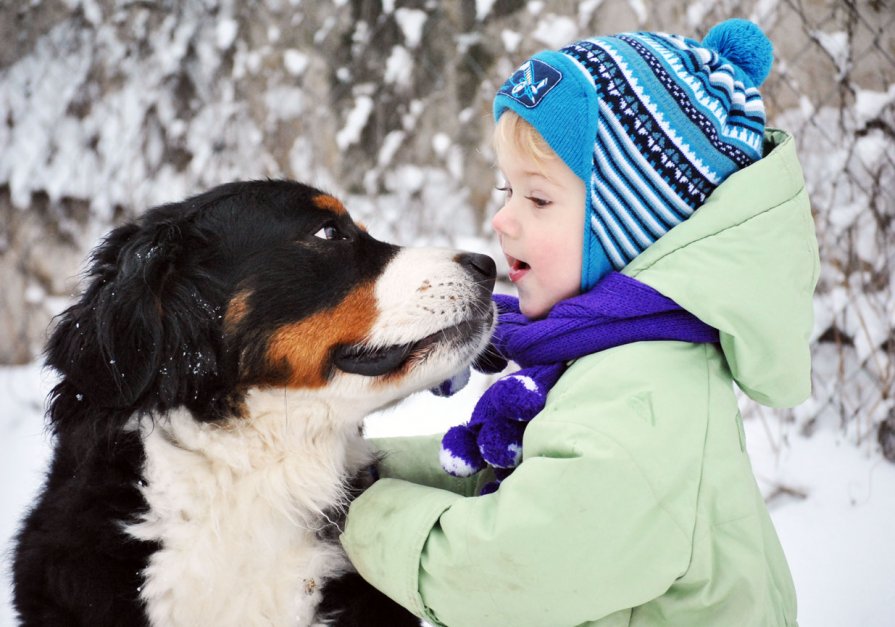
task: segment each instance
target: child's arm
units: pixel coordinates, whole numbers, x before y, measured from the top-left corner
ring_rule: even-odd
[[[691,537],[657,499],[650,482],[622,445],[580,423],[582,416],[557,416],[533,422],[526,433],[526,461],[502,484],[497,494],[467,499],[447,491],[393,479],[380,480],[353,503],[342,542],[359,572],[369,581],[416,614],[438,625],[511,625],[578,624],[633,607],[661,595],[689,565]],[[640,421],[634,412],[620,420]]]
[[[439,455],[442,433],[420,436],[381,438],[371,438],[370,442],[382,457],[378,465],[379,475],[383,478],[402,479],[413,483],[449,491],[460,495],[471,496],[475,492],[477,476],[466,478],[457,478],[445,473],[439,462]]]

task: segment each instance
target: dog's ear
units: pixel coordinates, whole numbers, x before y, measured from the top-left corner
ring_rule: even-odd
[[[199,235],[189,220],[165,220],[152,222],[144,220],[117,228],[94,251],[86,289],[80,301],[64,312],[48,344],[47,363],[58,370],[82,399],[95,406],[122,409],[165,409],[191,400],[198,401],[199,390],[208,389],[202,382],[216,375],[220,351],[218,326],[220,315],[209,296],[214,290],[213,282],[197,269],[195,259],[204,246]]]

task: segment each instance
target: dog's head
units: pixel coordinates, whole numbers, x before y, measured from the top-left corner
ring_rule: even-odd
[[[352,400],[366,412],[417,389],[434,385],[466,365],[486,344],[494,319],[490,295],[496,271],[492,259],[481,255],[437,249],[407,249],[377,241],[356,224],[336,197],[289,180],[226,184],[184,202],[153,208],[136,221],[114,229],[93,254],[87,288],[79,301],[63,313],[48,345],[48,363],[64,375],[55,399],[68,395],[92,406],[133,411],[167,410],[182,404],[207,421],[238,411],[240,400],[251,388],[289,387],[328,399]]]

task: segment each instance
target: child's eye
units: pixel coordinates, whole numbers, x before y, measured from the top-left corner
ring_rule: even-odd
[[[507,185],[500,187],[496,187],[497,190],[504,193],[508,199],[512,197],[512,188]]]
[[[538,207],[545,207],[551,204],[552,201],[533,196],[527,196],[526,198]]]

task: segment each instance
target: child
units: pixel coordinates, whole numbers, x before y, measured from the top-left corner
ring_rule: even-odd
[[[804,401],[810,390],[809,336],[818,260],[811,214],[792,139],[780,131],[765,131],[760,86],[771,65],[771,45],[755,24],[733,19],[714,27],[703,42],[655,33],[635,33],[576,42],[561,50],[538,53],[511,76],[495,97],[496,151],[506,182],[506,202],[492,220],[520,300],[497,299],[501,314],[494,347],[524,369],[500,380],[481,398],[471,421],[442,438],[397,438],[377,443],[386,454],[379,481],[351,505],[342,543],[361,575],[404,606],[435,625],[500,627],[596,625],[763,626],[796,625],[796,597],[786,561],[750,468],[732,381],[754,400],[779,408]]]

